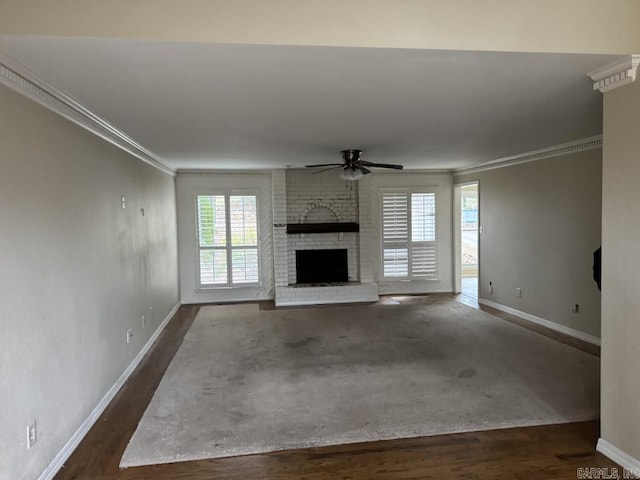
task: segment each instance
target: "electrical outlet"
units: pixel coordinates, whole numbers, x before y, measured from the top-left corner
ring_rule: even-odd
[[[141,323],[143,330],[145,327],[145,315],[142,315],[141,318]]]
[[[522,297],[522,292],[521,288],[516,288],[516,296],[518,297]]]
[[[121,198],[121,203],[122,209],[125,209],[126,207],[126,198],[127,197],[123,196]]]
[[[489,283],[489,293],[492,294],[493,294],[494,290],[493,289],[493,285],[491,280]]]
[[[37,426],[35,420],[33,423],[27,426],[27,449],[31,449],[37,441],[38,437],[37,436]]]
[[[579,313],[580,306],[578,305],[580,304],[575,304],[573,308],[570,310],[574,313]]]
[[[127,344],[131,343],[131,340],[133,336],[133,332],[132,329],[128,329],[126,333],[126,342]]]

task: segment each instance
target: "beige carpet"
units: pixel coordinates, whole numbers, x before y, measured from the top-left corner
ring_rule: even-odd
[[[285,449],[518,426],[597,419],[599,408],[599,359],[590,355],[451,300],[443,298],[406,304],[379,304],[368,306],[344,306],[260,311],[256,305],[214,306],[202,308],[161,382],[121,460],[122,467],[258,453]]]

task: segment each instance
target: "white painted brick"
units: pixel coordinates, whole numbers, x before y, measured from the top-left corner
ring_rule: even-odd
[[[303,223],[307,214],[318,221],[360,222],[361,234],[347,232],[339,234],[305,234],[287,235],[284,228],[274,228],[273,242],[274,260],[275,264],[274,273],[276,284],[276,304],[310,304],[375,300],[377,296],[377,287],[371,284],[372,275],[370,262],[371,258],[371,241],[360,242],[362,238],[370,239],[369,232],[371,225],[371,203],[370,183],[365,181],[366,188],[362,188],[357,184],[346,186],[344,181],[329,172],[312,176],[309,170],[288,170],[275,172],[272,176],[273,196],[272,204],[274,223]],[[288,287],[296,281],[295,262],[295,251],[301,249],[331,249],[345,247],[348,251],[348,276],[351,281],[366,281],[367,285],[356,285],[317,287]],[[330,210],[311,210],[313,206],[327,208]]]

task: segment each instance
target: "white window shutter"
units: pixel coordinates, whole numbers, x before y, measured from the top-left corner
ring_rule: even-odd
[[[431,242],[431,245],[413,246],[411,250],[411,262],[412,276],[417,277],[435,278],[437,275],[437,270],[436,266],[437,264],[435,242]]]
[[[240,284],[254,284],[259,282],[258,213],[256,195],[242,195],[214,194],[214,195],[197,195],[197,220],[199,255],[199,285],[204,286],[232,286]]]
[[[383,240],[386,242],[408,242],[408,194],[399,192],[397,193],[385,192],[383,195]]]
[[[226,203],[224,195],[198,195],[197,201],[198,240],[199,246],[199,269],[200,285],[224,285],[228,282],[227,257],[225,250],[227,236]]]
[[[238,284],[259,283],[258,240],[257,199],[256,195],[231,195],[230,200],[230,214],[231,248],[232,284]]]
[[[430,278],[437,278],[436,237],[436,226],[435,193],[411,193],[411,228],[412,232],[411,245],[411,272],[413,277]]]
[[[408,242],[409,238],[408,219],[408,194],[404,192],[385,192],[383,195],[382,217],[383,233],[383,273],[385,277],[407,277],[409,274],[409,263]]]
[[[413,193],[405,191],[386,191],[382,193],[382,229],[383,251],[383,276],[387,278],[404,278],[433,279],[437,278],[436,225],[436,198],[435,193]]]

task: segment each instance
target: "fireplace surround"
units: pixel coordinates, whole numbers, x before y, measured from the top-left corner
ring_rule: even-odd
[[[361,243],[361,235],[366,239],[370,239],[370,189],[364,189],[363,206],[359,206],[362,195],[357,184],[348,184],[333,175],[316,175],[305,169],[290,170],[272,173],[274,204],[274,272],[276,281],[275,294],[275,306],[283,306],[369,302],[378,300],[377,285],[372,282],[371,274],[369,241]],[[337,277],[306,277],[298,278],[298,251],[324,251],[318,255],[325,255],[327,250],[346,250],[347,281],[331,281],[344,279],[344,271]],[[335,265],[337,261],[324,259],[321,264]],[[340,264],[344,263],[344,257],[340,258]],[[360,262],[362,258],[367,259],[365,263]],[[363,231],[362,217],[365,221]]]

